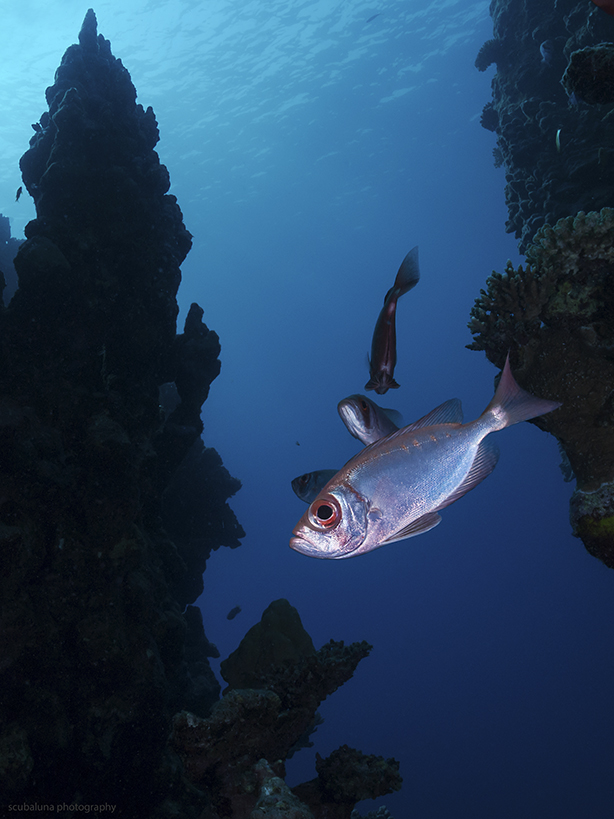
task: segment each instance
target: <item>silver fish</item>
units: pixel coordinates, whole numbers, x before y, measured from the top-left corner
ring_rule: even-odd
[[[446,402],[418,421],[368,446],[350,460],[324,488],[294,528],[290,547],[311,557],[340,559],[366,553],[387,544],[421,534],[436,526],[441,520],[440,511],[460,498],[487,477],[498,461],[498,450],[488,438],[489,434],[514,424],[550,412],[561,405],[557,402],[535,398],[518,386],[512,375],[508,356],[495,395],[480,417],[463,425],[461,405],[458,399]]]
[[[359,394],[354,394],[340,401],[337,408],[340,416],[351,435],[366,445],[374,442],[399,429],[402,419],[400,413],[394,410],[381,408],[367,397]]]
[[[291,485],[293,490],[298,497],[306,503],[310,503],[315,499],[326,484],[336,475],[338,470],[332,469],[323,469],[304,474],[292,480]]]
[[[365,396],[356,394],[343,399],[338,405],[338,411],[349,432],[364,444],[372,443],[398,429],[399,425],[394,422],[393,418],[401,422],[401,414],[394,410],[381,408]],[[327,469],[307,473],[296,478],[291,481],[292,488],[296,495],[306,503],[312,503],[326,484],[339,470]]]
[[[398,388],[399,384],[394,380],[394,369],[397,361],[396,342],[396,311],[398,299],[414,287],[418,283],[420,276],[418,258],[418,247],[416,246],[405,257],[397,273],[393,287],[386,294],[384,304],[376,322],[373,335],[370,362],[370,378],[365,386],[365,390],[372,390],[381,395],[385,394],[390,388]]]

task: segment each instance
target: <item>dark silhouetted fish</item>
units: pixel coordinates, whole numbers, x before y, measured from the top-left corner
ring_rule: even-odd
[[[398,299],[410,290],[418,283],[420,276],[418,258],[418,247],[416,246],[405,257],[399,269],[393,286],[385,296],[384,305],[378,317],[373,334],[370,363],[370,379],[365,386],[365,390],[373,390],[380,395],[385,394],[391,388],[398,388],[399,384],[394,379],[394,369],[397,361],[396,342],[396,311]]]
[[[377,17],[380,16],[380,13],[376,13],[370,17],[364,22],[369,23],[372,21]]]
[[[339,471],[335,469],[322,469],[301,475],[290,482],[293,490],[299,499],[307,503],[311,503],[318,495],[331,478]]]
[[[242,610],[240,606],[235,606],[235,607],[231,609],[227,615],[227,619],[230,620],[234,619],[241,611]]]

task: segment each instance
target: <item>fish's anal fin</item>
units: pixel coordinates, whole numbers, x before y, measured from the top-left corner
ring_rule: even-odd
[[[486,478],[494,469],[497,463],[499,456],[499,451],[497,445],[489,438],[484,438],[480,444],[471,467],[465,478],[455,491],[451,493],[441,505],[437,508],[440,510],[452,504],[467,493]]]
[[[413,521],[408,525],[384,540],[381,541],[380,545],[383,545],[399,541],[422,534],[437,526],[441,521],[441,516],[435,512],[431,512]]]

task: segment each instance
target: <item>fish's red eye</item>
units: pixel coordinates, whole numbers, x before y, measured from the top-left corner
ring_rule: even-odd
[[[340,522],[342,515],[340,505],[335,497],[331,495],[325,495],[317,498],[310,507],[309,512],[309,518],[312,525],[316,528],[322,530],[328,530],[333,528]]]

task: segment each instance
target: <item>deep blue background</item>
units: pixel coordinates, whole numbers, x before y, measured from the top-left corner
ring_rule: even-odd
[[[399,389],[380,401],[401,411],[409,423],[449,397],[461,397],[467,420],[478,416],[492,396],[494,369],[481,354],[467,351],[469,310],[490,272],[518,259],[513,238],[505,234],[504,174],[493,166],[494,136],[478,125],[495,67],[482,75],[472,66],[478,49],[493,34],[486,2],[361,2],[357,0],[220,0],[209,2],[105,0],[95,5],[100,29],[131,73],[143,105],[153,105],[160,125],[160,151],[195,244],[183,267],[182,318],[193,299],[203,305],[206,323],[222,337],[222,371],[204,408],[205,443],[217,448],[230,472],[244,482],[232,505],[248,534],[241,549],[219,551],[209,560],[201,604],[208,636],[226,657],[273,599],[284,596],[297,608],[317,647],[331,639],[368,640],[375,648],[350,681],[323,705],[314,749],[302,750],[288,765],[291,784],[313,777],[315,749],[325,756],[342,743],[401,761],[404,790],[360,809],[386,804],[396,819],[609,819],[613,811],[613,576],[570,535],[567,506],[573,485],[563,483],[555,441],[526,423],[497,435],[501,459],[489,480],[444,512],[441,525],[425,535],[349,561],[316,561],[289,550],[288,538],[304,507],[291,491],[290,479],[310,469],[341,466],[358,448],[336,414],[340,398],[364,389],[373,323],[405,252],[418,243],[423,280],[398,306]],[[5,0],[0,7],[0,28],[4,33],[3,81],[0,87],[0,211],[11,217],[14,236],[34,214],[27,196],[13,202],[20,180],[17,163],[45,106],[43,94],[67,45],[75,41],[88,4],[66,0],[59,6],[36,0]],[[238,603],[244,611],[230,623],[225,614]]]

